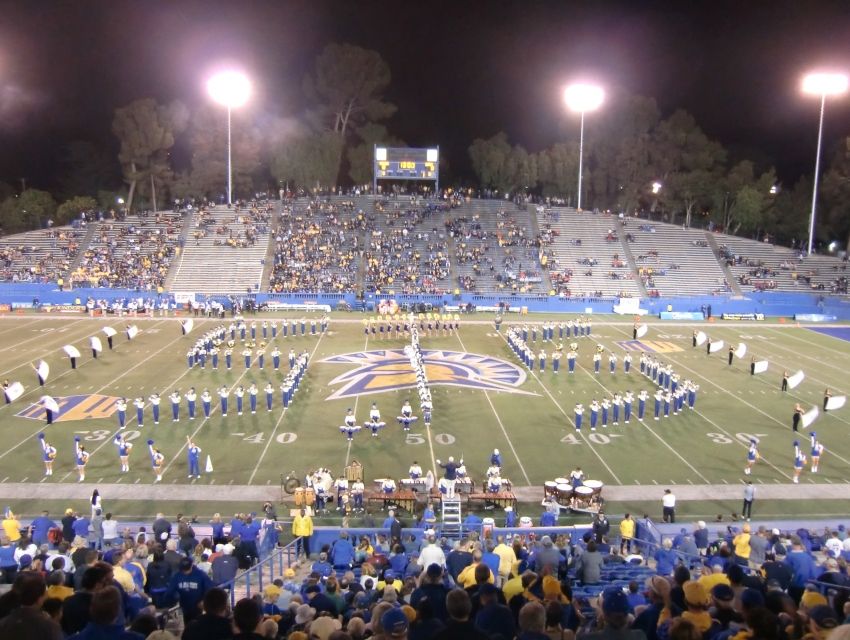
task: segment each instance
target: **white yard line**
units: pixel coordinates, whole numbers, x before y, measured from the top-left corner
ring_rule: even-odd
[[[492,410],[494,415],[513,454],[527,483],[527,486],[532,486],[530,479],[509,436],[505,427],[486,389],[483,393]],[[455,334],[464,352],[468,352],[457,330]],[[429,434],[429,443],[430,441],[430,432]]]
[[[617,475],[595,448],[582,431],[578,431],[579,435],[617,483],[622,485],[622,483]],[[533,371],[529,371],[530,376],[535,379],[541,387],[546,395],[548,396],[558,409],[567,419],[570,424],[575,428],[575,423],[571,417],[558,402],[543,383],[536,375]],[[499,332],[499,337],[507,344],[510,351],[510,346],[506,338],[502,332]],[[511,350],[514,360],[517,355]]]
[[[272,433],[265,446],[262,453],[255,466],[248,481],[248,485],[252,484],[254,478],[267,452],[270,445],[273,440],[278,429],[288,408],[289,407],[285,407],[276,423]],[[311,354],[308,363],[308,370],[310,363],[313,363],[313,358],[323,338],[327,333],[321,333]],[[181,455],[182,449],[181,450],[177,455]]]
[[[348,444],[345,462],[345,467],[347,467],[349,463],[352,443],[352,439],[348,439]],[[355,398],[353,410],[356,419],[357,414],[357,410],[360,397],[359,393]],[[368,349],[369,335],[367,332],[363,350],[364,352]]]

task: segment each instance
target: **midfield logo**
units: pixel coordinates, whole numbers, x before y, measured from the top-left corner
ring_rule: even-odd
[[[437,350],[422,350],[426,373],[430,386],[442,385],[503,392],[536,395],[519,389],[526,379],[526,373],[517,366],[496,358],[461,352]],[[359,365],[358,367],[333,379],[330,385],[344,385],[327,399],[339,399],[416,387],[416,377],[407,355],[401,350],[379,350],[339,355],[324,359],[322,363]]]
[[[651,353],[665,353],[680,352],[684,350],[678,345],[672,342],[649,340],[629,340],[625,341],[619,341],[615,343],[626,351],[635,351]]]

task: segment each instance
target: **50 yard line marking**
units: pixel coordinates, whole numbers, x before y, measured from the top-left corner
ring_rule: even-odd
[[[282,412],[275,425],[271,435],[264,448],[262,453],[257,462],[248,481],[248,485],[252,484],[254,478],[267,452],[270,445],[273,440],[278,429],[288,408],[289,407],[285,407]],[[313,358],[322,340],[327,333],[323,332],[320,335],[309,358],[308,364],[313,361]]]
[[[528,486],[532,486],[530,479],[508,434],[487,391],[485,389],[483,392],[486,399],[491,408],[503,434],[519,466]],[[464,352],[468,353],[468,352],[459,334],[459,330],[454,332]],[[429,445],[431,442],[431,436],[429,430]],[[432,447],[432,457],[433,455],[433,445]]]

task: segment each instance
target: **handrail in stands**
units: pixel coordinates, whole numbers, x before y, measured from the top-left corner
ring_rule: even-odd
[[[235,606],[236,600],[236,587],[240,582],[244,582],[245,590],[245,597],[252,597],[252,589],[256,588],[256,592],[262,593],[265,585],[273,582],[278,577],[282,577],[285,569],[293,565],[298,557],[298,539],[276,549],[273,553],[248,569],[236,575],[233,579],[218,586],[228,591],[230,595],[231,607]],[[263,575],[265,566],[270,570],[267,577]]]

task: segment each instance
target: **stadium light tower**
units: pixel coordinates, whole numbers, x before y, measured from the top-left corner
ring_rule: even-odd
[[[232,177],[231,124],[231,112],[233,108],[237,108],[245,104],[251,95],[251,84],[248,78],[243,73],[236,71],[224,71],[216,74],[207,81],[207,89],[210,96],[215,102],[227,108],[227,204],[232,205]]]
[[[819,173],[819,164],[821,152],[825,104],[827,96],[836,96],[846,93],[848,89],[848,75],[841,73],[817,72],[805,74],[802,81],[802,90],[804,94],[820,97],[820,115],[813,187],[812,201],[809,225],[808,250],[808,256],[812,253],[815,231],[816,204]]]
[[[594,111],[600,107],[604,99],[604,91],[600,86],[586,83],[573,83],[564,90],[564,99],[568,109],[581,115],[578,182],[577,210],[581,210],[583,162],[583,134],[585,113]]]

